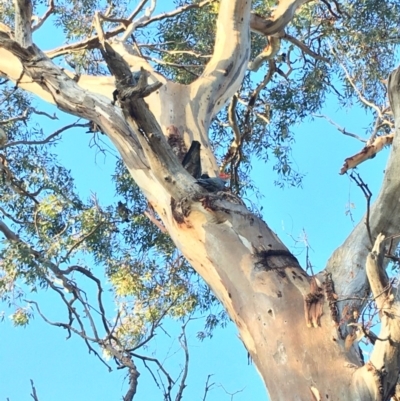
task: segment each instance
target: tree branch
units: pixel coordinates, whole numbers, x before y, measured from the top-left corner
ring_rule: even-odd
[[[391,236],[397,233],[400,225],[400,203],[398,194],[400,193],[400,136],[399,131],[400,127],[398,123],[400,116],[400,68],[398,68],[389,75],[388,91],[391,108],[394,114],[395,128],[393,143],[380,192],[370,211],[369,221],[372,240],[375,240],[380,232],[385,232],[385,236]],[[360,300],[349,300],[338,303],[339,310],[356,307],[360,311],[365,303],[365,296],[369,291],[369,285],[364,267],[370,247],[369,235],[364,223],[365,217],[359,223],[341,246],[333,253],[327,264],[327,270],[331,272],[335,285],[340,291],[342,298],[359,296]],[[394,248],[398,244],[399,239],[393,241]],[[384,265],[388,264],[386,259]]]
[[[62,46],[46,52],[48,57],[53,58],[72,52],[76,52],[81,50],[99,48],[99,37],[95,35],[81,42],[79,42]],[[188,10],[196,8],[200,8],[217,0],[204,0],[198,3],[187,4],[172,11],[159,14],[151,18],[144,18],[141,23],[135,24],[135,28],[144,27],[154,22],[173,17]],[[126,24],[122,24],[118,27],[105,33],[105,39],[110,39],[125,31],[126,29]],[[139,12],[140,12],[147,0],[141,2],[128,18],[125,20],[131,23]]]
[[[290,42],[299,48],[306,54],[316,59],[317,60],[323,61],[327,63],[329,63],[329,59],[318,54],[314,52],[309,48],[302,42],[296,38],[286,33],[285,33],[283,37],[282,38]]]
[[[32,4],[30,0],[15,0],[15,39],[23,48],[27,48],[32,45],[32,31],[31,27],[32,13]]]
[[[352,156],[345,159],[344,164],[340,171],[341,176],[350,169],[352,169],[367,160],[375,157],[377,153],[381,151],[385,146],[392,144],[394,136],[394,133],[391,134],[380,136],[374,139],[372,143],[367,145],[358,153]]]
[[[312,116],[318,118],[322,118],[326,119],[329,123],[336,127],[343,135],[346,135],[354,138],[364,143],[367,143],[367,140],[363,138],[356,134],[352,133],[348,131],[344,128],[340,126],[328,117],[324,115],[312,114]]]
[[[44,23],[48,18],[53,13],[55,9],[54,4],[54,0],[48,0],[48,7],[45,13],[42,18],[37,18],[37,23],[32,27],[32,31],[38,30]]]
[[[201,77],[190,85],[191,93],[196,94],[195,103],[193,107],[198,107],[199,112],[198,121],[205,121],[202,123],[207,133],[209,124],[212,118],[236,92],[241,84],[246,70],[250,55],[250,40],[249,23],[251,2],[244,0],[221,0],[217,22],[217,29],[213,56],[207,65]]]
[[[81,124],[77,123],[73,123],[59,129],[48,136],[45,139],[36,141],[23,140],[12,142],[7,143],[3,148],[6,148],[19,145],[41,145],[49,143],[51,140],[58,136],[63,132],[67,130],[72,128],[83,127],[87,127],[91,124],[89,123]]]
[[[372,250],[368,255],[366,263],[366,271],[370,286],[380,313],[381,319],[381,329],[378,338],[382,341],[376,341],[370,359],[363,368],[359,368],[354,376],[354,384],[363,383],[364,387],[368,389],[368,393],[364,395],[363,400],[389,400],[395,390],[398,379],[398,373],[400,369],[400,305],[399,298],[394,296],[393,291],[385,271],[384,256],[384,245],[385,237],[382,233],[378,234]],[[375,398],[377,394],[381,394],[379,398]]]
[[[312,0],[280,0],[270,18],[266,19],[254,13],[251,14],[250,21],[250,25],[252,30],[256,32],[261,33],[267,36],[271,36],[280,32],[284,29],[293,18],[296,12],[301,6]]]

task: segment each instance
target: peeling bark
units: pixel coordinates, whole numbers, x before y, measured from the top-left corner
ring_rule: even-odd
[[[341,175],[345,173],[350,169],[354,168],[366,160],[374,158],[378,152],[379,152],[386,146],[392,144],[394,136],[394,134],[389,134],[382,136],[378,137],[371,143],[366,146],[358,153],[350,157],[345,159],[344,164],[340,171]]]

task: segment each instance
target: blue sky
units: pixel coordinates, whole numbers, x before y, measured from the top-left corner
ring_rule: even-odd
[[[322,269],[334,249],[342,243],[354,226],[350,218],[345,212],[350,201],[356,207],[352,211],[355,222],[359,221],[366,209],[366,202],[360,190],[346,177],[338,174],[345,158],[359,151],[362,147],[362,143],[343,135],[321,118],[296,128],[296,142],[293,148],[293,157],[300,171],[306,173],[302,189],[296,188],[278,189],[273,183],[276,178],[271,166],[255,160],[253,172],[254,179],[265,196],[262,201],[264,219],[297,256],[301,263],[305,266],[305,254],[303,244],[294,242],[305,232],[311,248],[310,257],[316,270]],[[125,371],[108,372],[98,359],[88,353],[86,346],[81,339],[74,337],[66,341],[66,331],[48,326],[37,316],[27,328],[14,328],[7,318],[0,325],[0,400],[16,401],[30,399],[30,379],[34,380],[40,401],[64,401],[70,400],[101,401],[121,399],[126,388]],[[236,401],[255,400],[267,400],[265,389],[254,366],[248,364],[246,351],[237,336],[236,328],[231,324],[225,329],[218,329],[211,340],[200,342],[196,339],[196,333],[204,322],[200,320],[192,322],[188,327],[188,337],[191,361],[185,399],[193,401],[203,399],[205,382],[209,374],[214,374],[210,380],[216,385],[209,391],[208,401],[230,400],[233,393],[240,391],[231,398]],[[78,131],[69,131],[64,135],[60,149],[60,158],[76,177],[76,184],[85,197],[94,191],[104,203],[111,202],[114,196],[114,189],[109,178],[114,171],[115,158],[110,154],[105,157],[88,147],[90,136]],[[153,352],[173,370],[179,369],[183,357],[176,336],[180,326],[167,321],[165,327],[170,336],[159,334],[147,352]],[[363,135],[370,121],[362,110],[338,110],[336,104],[329,104],[324,113],[350,131]],[[382,178],[389,150],[384,150],[373,159],[361,165],[358,170],[376,198]],[[142,364],[137,362],[140,373],[138,394],[135,401],[162,400],[162,394],[154,385]],[[48,25],[34,37],[38,44],[45,43],[48,49],[60,44],[58,35]],[[47,292],[39,296],[52,313],[64,313],[63,308]],[[65,124],[65,120],[57,122],[45,119],[42,127],[48,134]],[[51,106],[45,106],[47,111],[60,113]]]

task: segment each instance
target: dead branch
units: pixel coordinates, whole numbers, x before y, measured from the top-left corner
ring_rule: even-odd
[[[341,168],[340,173],[342,175],[350,169],[354,168],[366,160],[374,158],[378,152],[379,152],[386,146],[392,144],[394,136],[394,133],[391,134],[380,136],[376,138],[372,143],[366,146],[358,153],[350,157],[345,159],[343,167]]]
[[[236,114],[236,110],[237,102],[244,103],[244,101],[240,99],[235,95],[232,100],[228,110],[228,115],[229,123],[233,130],[234,134],[234,138],[231,143],[231,145],[221,164],[220,170],[224,171],[229,163],[233,164],[231,170],[232,174],[232,183],[235,183],[237,191],[239,190],[238,185],[238,171],[242,157],[242,148],[243,144],[249,137],[251,135],[252,129],[250,122],[251,113],[254,113],[254,107],[259,95],[262,90],[271,80],[276,70],[276,65],[274,61],[270,59],[268,72],[253,92],[251,93],[249,101],[245,103],[247,108],[244,118],[243,127],[244,125],[243,133],[240,132],[237,121]],[[266,118],[258,113],[255,113],[259,118],[265,119]]]

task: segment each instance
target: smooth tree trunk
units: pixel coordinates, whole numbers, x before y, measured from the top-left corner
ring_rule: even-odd
[[[271,18],[264,21],[251,13],[251,2],[247,0],[221,0],[220,4],[214,53],[202,75],[190,85],[181,85],[170,81],[156,73],[121,40],[107,41],[102,33],[100,16],[96,24],[97,35],[93,41],[101,50],[113,77],[78,77],[61,69],[31,41],[29,1],[17,0],[16,5],[16,20],[15,33],[0,27],[0,74],[66,112],[95,122],[114,143],[132,176],[162,220],[177,247],[211,288],[237,326],[241,338],[264,381],[272,401],[302,400],[373,401],[389,400],[394,394],[399,371],[399,346],[398,299],[384,273],[386,239],[398,231],[400,221],[399,182],[399,100],[400,71],[394,71],[389,80],[390,101],[396,120],[396,132],[380,195],[372,208],[369,223],[373,240],[371,244],[364,220],[360,222],[341,247],[334,252],[323,272],[311,278],[266,223],[249,211],[237,197],[222,192],[211,193],[201,188],[183,168],[167,142],[169,132],[179,133],[188,148],[192,140],[200,141],[203,171],[212,176],[218,171],[209,143],[208,133],[211,120],[239,88],[248,65],[250,52],[250,28],[268,35],[279,33],[293,17],[295,11],[306,1],[281,1]],[[362,309],[364,296],[372,289],[382,320],[382,327],[369,361],[362,362],[357,342],[361,328],[353,315]],[[112,95],[116,87],[118,92],[116,102]],[[62,49],[48,54],[52,56],[62,53]],[[338,293],[342,301],[336,302]]]

